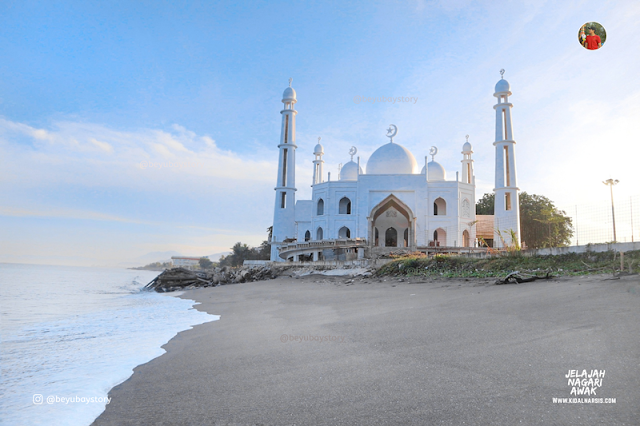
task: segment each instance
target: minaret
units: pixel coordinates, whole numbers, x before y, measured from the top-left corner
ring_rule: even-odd
[[[312,186],[323,182],[323,165],[324,161],[321,157],[324,155],[324,151],[323,147],[320,143],[321,137],[318,137],[318,143],[314,149],[314,154],[315,158],[313,162],[314,165],[313,182]]]
[[[284,90],[282,102],[285,108],[281,111],[282,117],[282,122],[280,142],[278,146],[280,151],[277,181],[275,189],[276,195],[272,236],[271,255],[271,261],[283,261],[278,255],[278,248],[286,238],[295,238],[295,153],[295,119],[297,112],[293,109],[296,102],[296,91],[290,86],[293,79],[289,78],[289,86]]]
[[[473,164],[474,162],[471,157],[472,152],[472,146],[469,142],[469,135],[466,135],[466,142],[463,146],[462,155],[463,153],[462,168],[462,183],[473,184],[474,182],[474,173]]]
[[[497,234],[498,230],[507,245],[520,245],[519,189],[517,185],[515,149],[515,141],[513,137],[511,113],[512,104],[507,100],[511,93],[509,83],[503,79],[504,70],[500,70],[501,80],[496,84],[494,95],[499,102],[493,107],[496,111],[496,136],[493,144],[496,148],[495,167],[495,186],[494,191],[495,195],[494,216],[494,246],[500,247],[504,245]],[[511,231],[515,232],[515,240],[511,236]]]

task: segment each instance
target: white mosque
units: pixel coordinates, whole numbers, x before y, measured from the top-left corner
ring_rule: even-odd
[[[420,169],[415,157],[409,150],[394,141],[398,128],[392,124],[387,131],[388,142],[377,149],[366,162],[366,172],[353,158],[357,151],[355,147],[350,150],[351,160],[342,167],[337,180],[332,180],[329,173],[325,181],[323,169],[324,147],[319,143],[314,147],[312,200],[296,200],[295,165],[296,138],[295,123],[297,112],[294,108],[297,98],[290,81],[283,94],[282,126],[279,148],[280,152],[273,226],[271,241],[271,261],[288,261],[350,260],[368,258],[399,251],[454,251],[478,246],[478,219],[475,213],[476,191],[472,145],[467,140],[462,146],[461,173],[456,172],[455,179],[448,179],[444,167],[435,161],[436,147],[430,147],[431,162],[425,157],[425,165]],[[504,237],[493,240],[496,247],[520,242],[519,211],[519,189],[516,182],[515,145],[512,131],[511,108],[508,98],[511,94],[509,83],[502,78],[495,86],[496,105],[495,170],[495,211],[488,237],[492,239],[495,228]]]

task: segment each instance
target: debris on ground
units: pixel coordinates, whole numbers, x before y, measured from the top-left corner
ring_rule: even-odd
[[[545,279],[548,280],[556,277],[548,273],[544,276],[541,276],[523,273],[517,271],[509,274],[503,279],[498,279],[495,283],[496,285],[509,284],[517,284],[536,281],[537,280]]]

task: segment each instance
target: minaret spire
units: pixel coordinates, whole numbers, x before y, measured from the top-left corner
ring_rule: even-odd
[[[313,182],[312,186],[323,182],[323,167],[324,161],[322,158],[324,154],[324,149],[320,142],[322,137],[318,137],[318,142],[314,149],[314,154],[315,158],[313,162],[314,166]]]
[[[512,94],[509,83],[503,77],[505,70],[500,70],[501,78],[496,85],[494,95],[499,102],[493,107],[496,111],[496,129],[494,145],[496,149],[495,166],[495,178],[494,231],[499,231],[506,244],[520,246],[519,190],[517,183],[515,149],[515,142],[513,135],[511,112],[512,105],[507,99]],[[503,242],[497,234],[495,238],[496,246],[501,247]],[[514,237],[512,239],[511,230]]]
[[[282,261],[278,254],[278,248],[286,238],[295,238],[295,194],[296,190],[295,179],[295,151],[296,147],[295,120],[297,112],[293,107],[297,101],[295,90],[291,86],[292,78],[289,78],[289,86],[284,91],[282,100],[284,107],[282,111],[282,122],[280,142],[278,146],[280,153],[277,180],[275,189],[276,195],[272,236],[271,255],[271,261]]]
[[[471,156],[473,152],[472,146],[469,142],[469,135],[466,135],[466,141],[463,146],[462,151],[463,156],[462,165],[462,182],[468,184],[474,184],[474,171],[473,164],[474,162]]]

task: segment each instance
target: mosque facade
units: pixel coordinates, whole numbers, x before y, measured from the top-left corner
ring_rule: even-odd
[[[425,155],[422,169],[412,153],[394,140],[398,128],[392,124],[387,131],[388,142],[379,147],[369,158],[364,169],[353,157],[357,151],[352,147],[350,160],[341,169],[336,180],[324,175],[324,149],[319,140],[313,151],[312,200],[296,200],[295,162],[296,158],[296,110],[297,94],[290,84],[283,93],[283,103],[279,161],[271,245],[271,261],[305,261],[362,259],[396,251],[422,251],[478,247],[485,240],[478,241],[475,209],[476,191],[473,150],[468,140],[462,145],[460,169],[453,178],[448,178],[444,167],[436,161],[437,147],[430,147],[431,162]],[[495,86],[496,105],[495,172],[495,211],[492,219],[497,236],[493,241],[496,247],[520,243],[519,212],[519,189],[517,185],[515,155],[515,141],[513,137],[509,83],[502,78]]]

